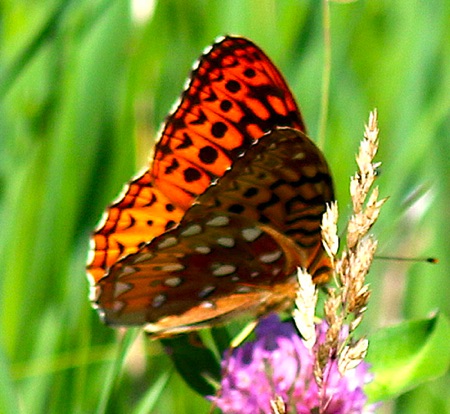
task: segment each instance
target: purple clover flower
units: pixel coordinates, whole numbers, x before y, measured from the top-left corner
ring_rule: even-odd
[[[286,406],[286,413],[309,414],[313,413],[328,414],[374,413],[375,405],[365,407],[367,398],[363,391],[364,384],[372,380],[372,376],[368,371],[368,364],[362,362],[357,368],[347,371],[344,377],[338,372],[337,361],[332,359],[325,367],[322,391],[317,385],[313,372],[315,360],[315,348],[311,351],[307,349],[293,324],[289,322],[281,323],[277,315],[272,315],[261,321],[256,331],[256,341],[247,343],[233,351],[232,355],[222,361],[223,376],[220,393],[210,399],[226,414],[255,413],[272,413],[270,402],[280,395]],[[317,326],[317,340],[314,348],[325,341],[326,323]]]

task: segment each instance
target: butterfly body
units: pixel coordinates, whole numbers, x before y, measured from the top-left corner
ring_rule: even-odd
[[[178,108],[168,119],[149,170],[128,185],[122,198],[110,207],[103,223],[94,236],[94,253],[88,269],[92,276],[95,293],[93,303],[107,323],[114,325],[144,325],[156,336],[168,336],[225,321],[241,313],[261,314],[288,306],[295,296],[295,271],[298,266],[308,268],[317,283],[327,280],[330,264],[321,247],[320,222],[327,202],[334,198],[329,168],[321,153],[303,132],[303,123],[294,100],[279,72],[262,51],[246,39],[228,37],[215,45],[202,57]]]

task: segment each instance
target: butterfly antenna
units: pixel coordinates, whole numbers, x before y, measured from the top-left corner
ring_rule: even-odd
[[[403,261],[410,262],[425,262],[429,263],[434,264],[438,263],[440,261],[438,259],[433,257],[423,258],[411,258],[405,257],[385,256],[381,256],[375,255],[375,258],[381,260]]]

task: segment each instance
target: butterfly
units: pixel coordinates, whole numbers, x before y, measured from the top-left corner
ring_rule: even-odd
[[[296,296],[296,267],[308,268],[316,283],[328,281],[331,264],[322,247],[319,225],[327,203],[334,199],[331,175],[323,154],[305,134],[305,126],[294,98],[280,72],[261,49],[245,38],[226,36],[205,51],[192,72],[189,83],[173,113],[168,116],[149,167],[127,184],[118,200],[108,207],[91,240],[91,253],[87,268],[92,287],[91,300],[104,322],[114,326],[144,325],[153,337],[168,337],[224,322],[245,312],[258,316],[288,307]]]

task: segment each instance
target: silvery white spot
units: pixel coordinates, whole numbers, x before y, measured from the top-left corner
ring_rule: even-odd
[[[92,237],[89,242],[90,249],[88,253],[88,258],[87,263],[88,265],[92,263],[94,259],[95,255],[96,244],[94,239]]]
[[[95,228],[95,232],[99,231],[102,227],[103,228],[109,216],[107,212],[103,212],[103,213]],[[95,247],[95,243],[94,241],[94,245]],[[90,240],[93,241],[93,239]]]
[[[123,310],[125,306],[125,302],[119,300],[115,300],[113,303],[113,308],[112,306],[113,311],[117,313],[122,311]]]
[[[112,201],[112,204],[116,204],[120,202],[125,196],[127,192],[128,192],[130,188],[130,184],[132,184],[133,183],[128,184],[128,183],[124,185],[121,190],[117,197]],[[103,214],[107,214],[106,212]],[[102,219],[100,220],[103,220],[103,216]]]
[[[166,302],[167,298],[164,294],[158,294],[158,295],[154,297],[152,301],[152,305],[154,308],[158,308],[164,304]]]
[[[207,246],[197,246],[193,248],[197,253],[204,254],[209,254],[211,252],[211,248]]]
[[[217,239],[217,243],[222,246],[225,247],[230,248],[235,246],[235,240],[231,237],[220,237]]]
[[[256,240],[263,232],[259,228],[255,227],[249,227],[251,228],[246,228],[241,231],[243,238],[248,242],[252,242]]]
[[[208,309],[213,309],[215,308],[215,304],[213,302],[209,301],[205,301],[201,302],[200,306],[203,308]]]
[[[214,227],[221,227],[226,226],[228,225],[230,221],[229,217],[225,216],[217,216],[207,222],[206,221],[206,225]]]
[[[275,276],[276,276],[281,272],[281,268],[275,267],[272,271],[272,275]]]
[[[114,297],[116,298],[125,293],[133,289],[133,284],[129,283],[120,282],[116,282],[114,286]]]
[[[147,253],[138,253],[137,252],[136,257],[133,261],[133,264],[141,263],[148,260],[152,259],[154,256],[154,254],[149,252],[145,252]]]
[[[96,285],[96,280],[94,276],[90,271],[88,268],[87,272],[87,276],[89,283],[90,286],[93,287]]]
[[[118,276],[119,279],[123,277],[127,276],[136,272],[137,271],[136,268],[135,268],[131,266],[124,266],[121,270]]]
[[[198,297],[202,299],[206,298],[207,296],[213,292],[216,288],[216,287],[212,285],[209,285],[205,287],[199,292]]]
[[[193,224],[188,227],[180,233],[180,236],[186,237],[191,236],[197,235],[201,233],[202,233],[202,229],[200,225],[196,224]]]
[[[235,275],[231,277],[231,280],[234,282],[236,282],[240,280],[239,276]]]
[[[201,58],[196,60],[195,60],[191,67],[191,73],[195,71],[199,68],[201,60]],[[190,89],[189,88],[191,82],[192,84],[193,79],[192,75],[190,76],[189,76],[185,82],[184,86],[184,90]],[[203,57],[203,56],[204,55],[200,56]]]
[[[226,37],[222,35],[219,36],[214,39],[214,44],[218,44],[224,42],[226,39]],[[211,45],[204,49],[203,54],[207,54],[208,53],[212,50],[212,46]]]
[[[104,310],[100,308],[96,308],[94,307],[95,310],[97,310],[100,320],[104,323],[106,323],[106,314]]]
[[[242,158],[245,154],[246,151],[241,151],[237,156],[237,158]],[[230,169],[231,169],[231,167],[227,168]]]
[[[186,91],[189,89],[191,84],[193,80],[191,77],[188,77],[185,81],[183,86],[183,90]],[[196,61],[193,66],[192,69],[193,70],[197,69],[198,65],[198,61]],[[180,101],[177,106],[177,107],[180,106],[181,104],[181,98]],[[175,108],[177,109],[179,108]]]
[[[247,293],[251,292],[251,288],[247,286],[239,286],[236,290],[235,292],[237,293],[244,294],[242,293]]]
[[[215,45],[207,45],[209,46],[205,47],[202,53],[202,57],[208,55],[212,50],[214,46]],[[214,43],[220,43],[225,39],[223,36],[219,36]],[[199,61],[198,59],[194,65],[195,68],[195,64],[197,67],[200,62],[200,59]]]
[[[89,300],[92,302],[97,302],[102,292],[102,290],[100,286],[96,285],[92,285],[89,290]]]
[[[230,275],[236,271],[236,266],[229,264],[213,264],[212,267],[213,269],[212,274],[219,277],[224,276]]]
[[[140,179],[148,172],[148,167],[143,167],[132,177],[131,182],[132,183],[139,180]],[[128,183],[125,187],[128,189],[129,187]]]
[[[181,98],[178,98],[172,105],[169,112],[169,116],[173,115],[177,110],[179,106],[180,106],[182,101]],[[164,128],[165,126],[165,122],[159,130],[157,136],[161,136]],[[189,80],[188,78],[185,82],[184,86],[184,90],[186,90],[189,85]]]
[[[250,276],[253,278],[258,276],[261,274],[257,271],[254,271],[250,273]]]
[[[91,305],[93,309],[97,311],[100,315],[101,318],[101,314],[104,314],[103,310],[101,309],[97,303],[93,302]],[[102,320],[103,322],[103,319]]]
[[[177,287],[181,285],[182,281],[183,280],[179,277],[173,277],[165,279],[164,284],[169,287]]]
[[[158,249],[163,249],[177,245],[178,241],[176,237],[170,236],[172,237],[168,237],[157,245]]]
[[[269,264],[274,262],[278,260],[282,255],[282,251],[278,250],[273,252],[263,254],[259,256],[259,260],[263,263]]]
[[[293,155],[292,159],[301,160],[305,159],[306,155],[305,152],[301,152],[297,153],[294,157]]]
[[[185,266],[179,263],[171,263],[169,264],[163,266],[162,265],[160,270],[166,272],[180,271],[185,269]]]

